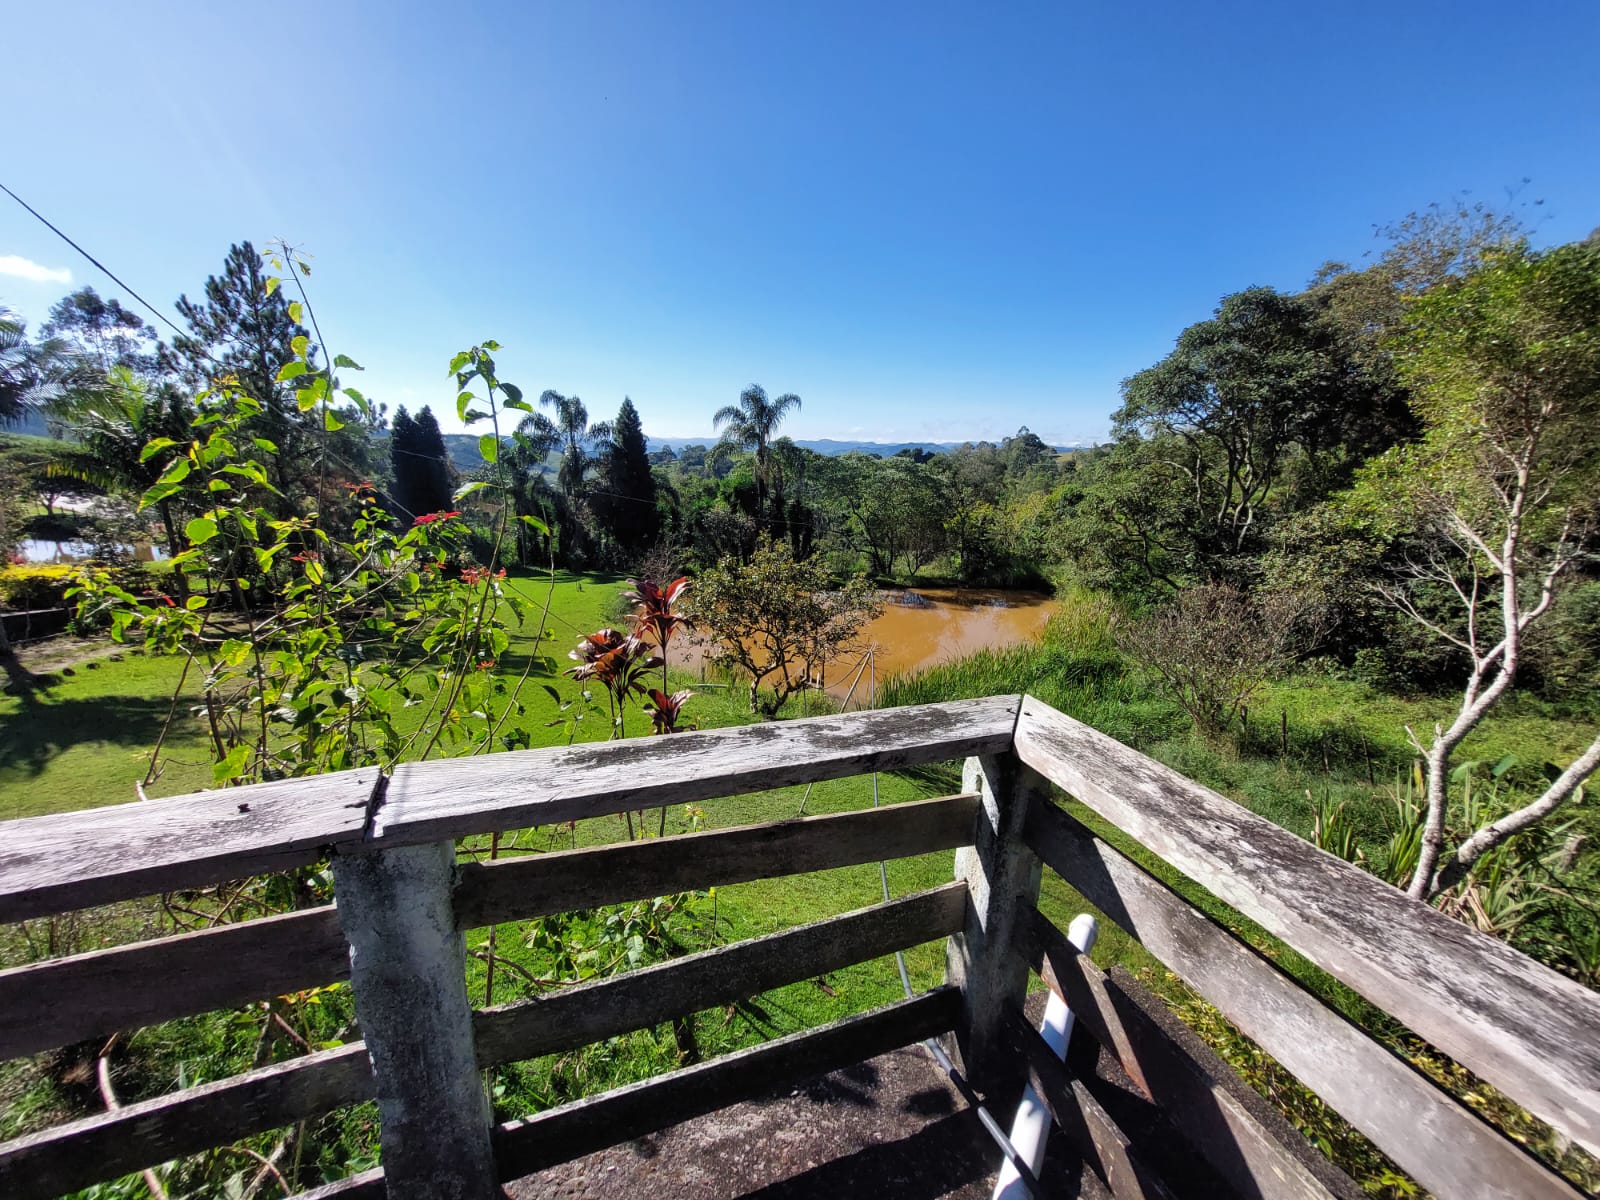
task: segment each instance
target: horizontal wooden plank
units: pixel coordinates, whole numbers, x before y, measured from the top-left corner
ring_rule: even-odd
[[[479,1013],[475,1025],[476,1046],[481,1067],[565,1051],[635,1029],[727,1003],[949,935],[963,927],[966,899],[965,884],[953,884],[766,936],[725,946]]]
[[[1600,1154],[1600,996],[1506,945],[1407,897],[1397,889],[1030,696],[1024,700],[1016,737],[1017,754],[1054,783],[1354,990],[1586,1148]]]
[[[405,764],[397,768],[375,817],[374,837],[400,843],[556,823],[643,808],[690,802],[994,752],[1009,747],[1020,698],[1007,696],[751,725],[721,730]]]
[[[1537,1196],[1576,1199],[1577,1192],[1351,1023],[1321,1003],[1253,951],[1060,809],[1041,803],[1030,810],[1025,836],[1047,865],[1217,1007],[1224,1015],[1431,1191],[1442,1197],[1508,1200]]]
[[[950,1031],[960,1015],[959,995],[952,989],[942,988],[897,1003],[564,1106],[501,1126],[496,1135],[496,1152],[503,1180],[517,1178],[757,1096]]]
[[[1155,998],[1122,972],[1110,978],[1043,916],[1035,911],[1027,941],[1031,964],[1074,1013],[1079,1026],[1110,1050],[1124,1070],[1187,1142],[1245,1200],[1360,1200],[1365,1194],[1331,1164]]]
[[[372,1097],[375,1087],[364,1045],[358,1042],[116,1109],[0,1144],[0,1195],[10,1200],[45,1200],[182,1156],[196,1153]]]
[[[0,922],[8,922],[287,869],[315,861],[328,846],[360,839],[379,774],[375,767],[8,821],[0,823]]]
[[[348,951],[334,907],[328,906],[43,962],[0,972],[0,1061],[131,1028],[322,985],[349,977]]]
[[[1170,1189],[1142,1160],[1121,1130],[1080,1080],[1074,1079],[1037,1031],[1014,1006],[1003,1017],[1004,1034],[1026,1065],[1029,1082],[1062,1133],[1106,1185],[1116,1200],[1172,1200]]]
[[[292,1200],[382,1200],[387,1194],[382,1167],[369,1169],[352,1176],[307,1191],[293,1194]]]
[[[689,835],[464,865],[455,895],[458,926],[466,928],[704,888],[910,856],[954,848],[972,842],[978,803],[976,795],[962,795],[839,814],[786,820]]]

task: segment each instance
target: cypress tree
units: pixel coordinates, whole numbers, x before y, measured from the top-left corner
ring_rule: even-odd
[[[417,467],[415,500],[421,505],[414,510],[416,514],[444,511],[452,508],[457,475],[451,462],[437,422],[429,407],[424,406],[415,417],[416,442],[413,460]]]
[[[605,450],[603,473],[605,495],[597,497],[600,516],[614,540],[627,554],[637,554],[654,543],[660,532],[660,520],[656,505],[656,487],[649,460],[646,439],[639,414],[630,398],[625,398],[611,431],[611,439]]]

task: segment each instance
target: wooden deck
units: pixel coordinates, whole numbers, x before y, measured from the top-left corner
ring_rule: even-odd
[[[1442,1197],[1578,1197],[1577,1190],[1099,837],[1059,803],[1065,795],[1213,894],[1586,1149],[1600,1149],[1600,998],[1031,697],[1000,697],[619,743],[511,753],[287,781],[0,824],[0,919],[17,920],[328,860],[338,904],[0,971],[0,1056],[9,1057],[348,978],[364,1039],[0,1144],[0,1196],[41,1199],[374,1098],[382,1115],[383,1167],[305,1196],[489,1197],[508,1179],[580,1189],[659,1147],[639,1187],[648,1193],[670,1176],[698,1188],[667,1150],[691,1121],[708,1147],[738,1119],[780,1132],[833,1112],[839,1163],[915,1161],[945,1112],[900,1128],[910,1160],[870,1138],[849,1102],[850,1071],[928,1037],[943,1037],[1004,1118],[1028,1080],[1057,1120],[1052,1148],[1088,1195],[1349,1198],[1349,1185],[1126,976],[1103,974],[1036,911],[1041,871],[1054,870],[1106,919],[1123,927],[1431,1192]],[[464,930],[574,909],[954,848],[952,883],[830,919],[477,1012],[464,993]],[[481,1067],[556,1053],[935,940],[947,943],[947,984],[894,1004],[617,1090],[495,1126],[481,1084]],[[457,837],[966,758],[963,793],[890,807],[485,864],[457,864]],[[1078,1013],[1077,1060],[1058,1063],[1022,1012],[1031,972]],[[746,1190],[777,1196],[851,1172],[785,1149]],[[801,1082],[839,1071],[810,1118],[781,1109]],[[950,1186],[976,1185],[952,1164]]]

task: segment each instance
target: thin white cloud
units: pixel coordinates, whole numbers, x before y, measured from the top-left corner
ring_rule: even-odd
[[[66,268],[52,269],[17,255],[0,255],[0,275],[11,276],[34,282],[47,283],[70,284],[72,280],[71,271]]]

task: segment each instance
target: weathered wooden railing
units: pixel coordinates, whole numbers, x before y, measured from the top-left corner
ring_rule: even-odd
[[[83,1119],[0,1145],[0,1196],[47,1197],[370,1099],[379,1101],[383,1167],[305,1196],[486,1196],[508,1179],[926,1037],[952,1033],[974,1082],[1002,1096],[1026,1075],[1115,1195],[1165,1195],[1166,1189],[1081,1080],[1070,1077],[1020,1016],[1030,963],[1238,1196],[1346,1196],[1344,1182],[1126,976],[1102,974],[1036,912],[1041,860],[1139,940],[1421,1182],[1440,1196],[1577,1196],[1576,1191],[1049,801],[1053,783],[1588,1149],[1600,1144],[1600,1001],[1591,993],[1030,698],[1003,697],[639,741],[402,766],[390,779],[359,771],[0,824],[0,919],[13,921],[332,859],[337,905],[0,971],[0,1057],[14,1057],[155,1022],[349,979],[364,1040]],[[956,848],[956,882],[882,905],[476,1013],[466,997],[463,930],[547,913]],[[493,1126],[479,1068],[560,1052],[948,936],[948,985],[890,1006],[497,1127]],[[494,862],[457,864],[455,838],[953,759],[969,758],[964,794],[873,810]]]

